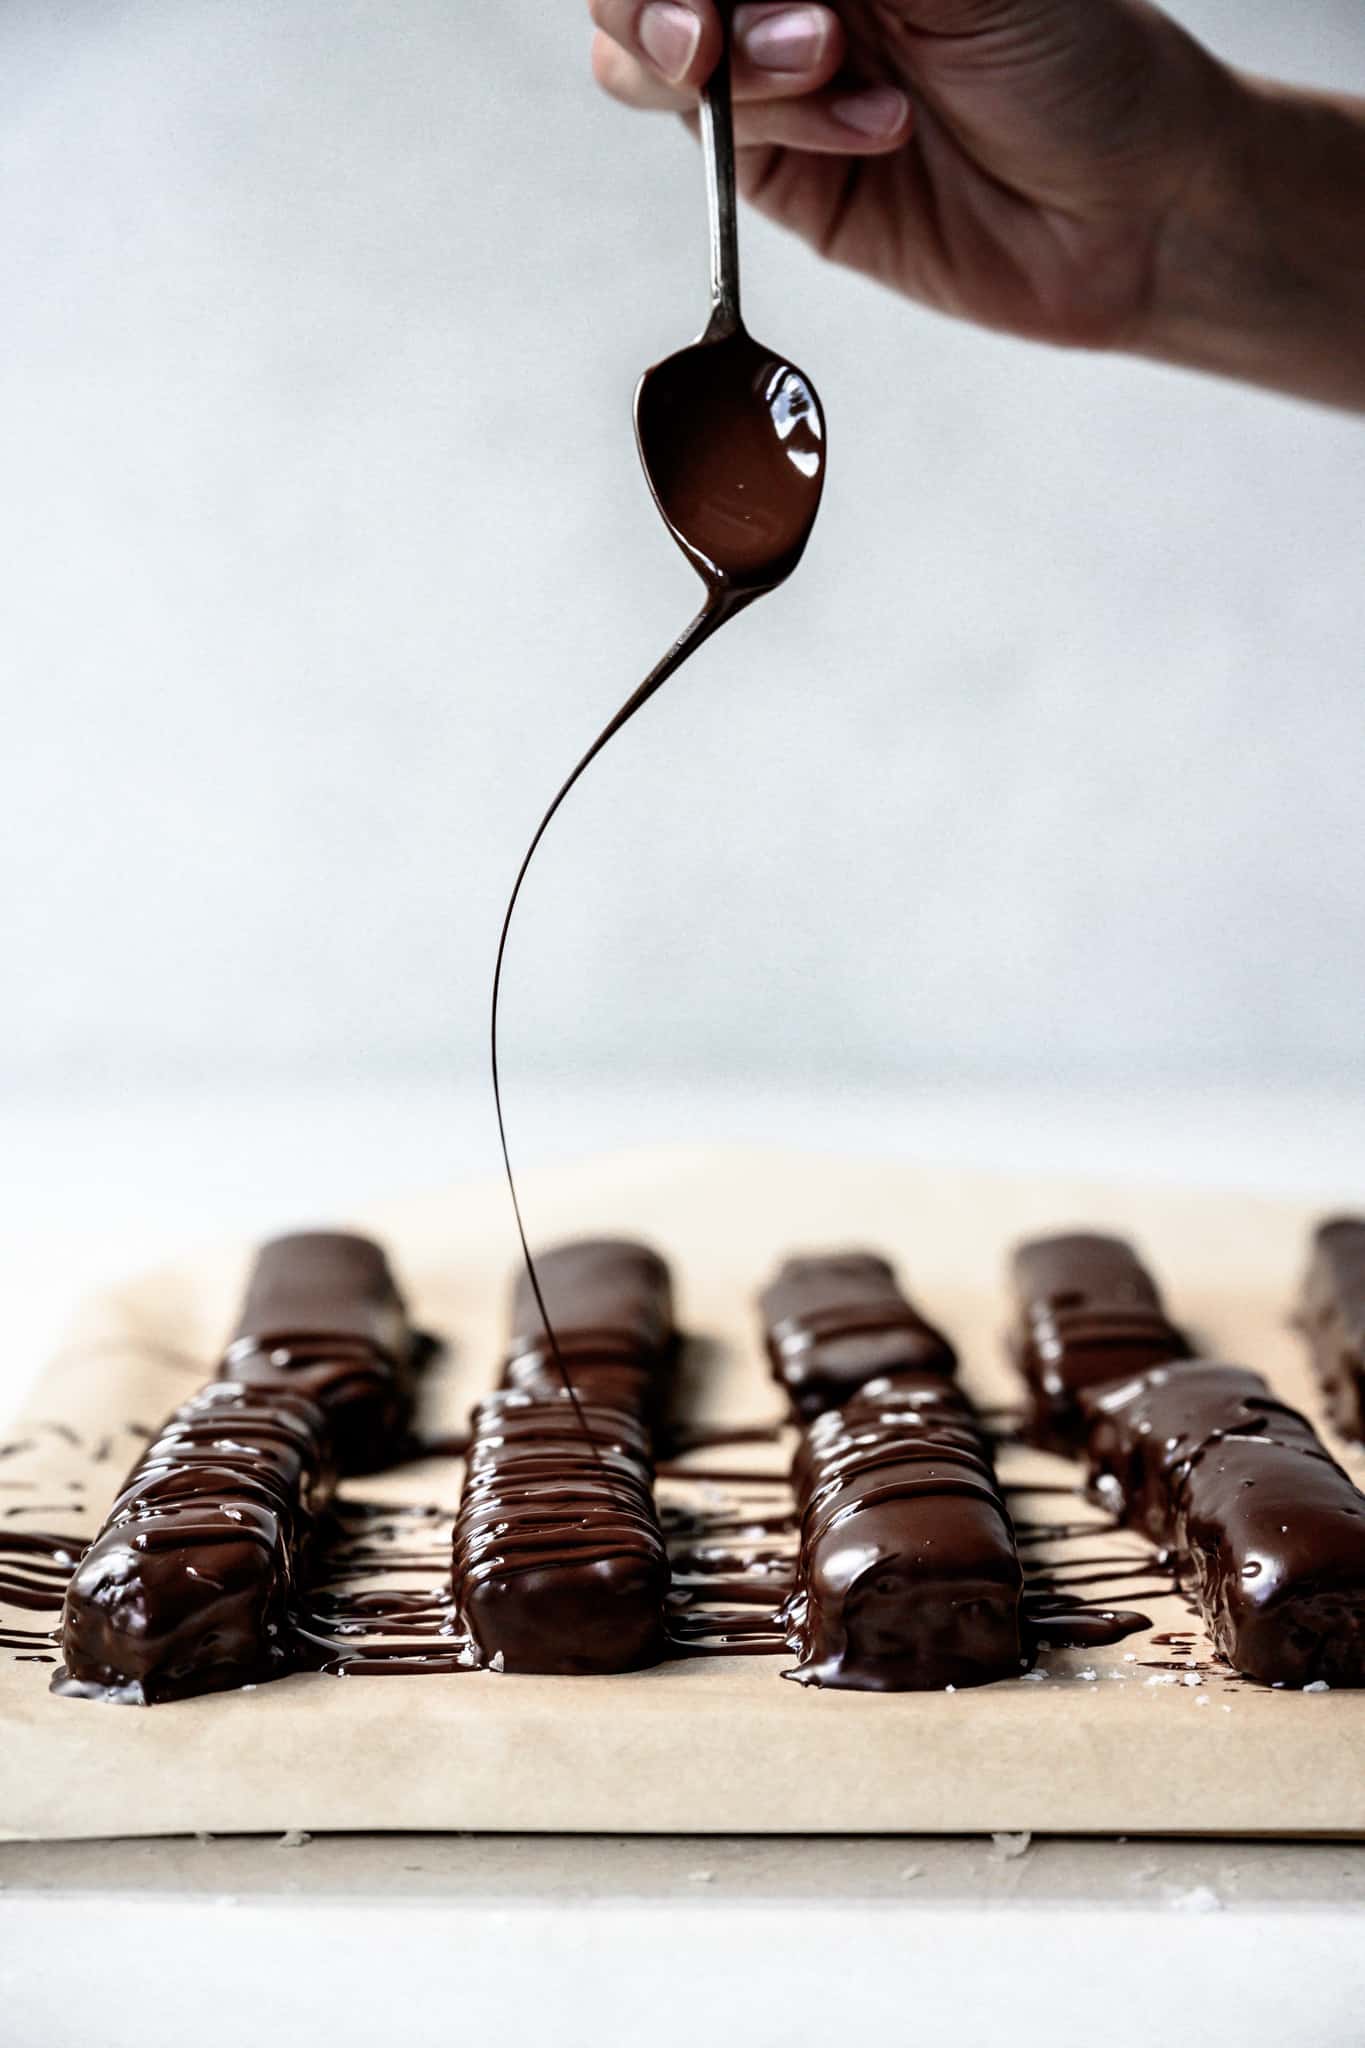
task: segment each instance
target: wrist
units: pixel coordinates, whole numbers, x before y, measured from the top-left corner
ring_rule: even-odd
[[[1164,221],[1154,254],[1147,320],[1136,344],[1138,352],[1158,360],[1236,378],[1333,404],[1365,405],[1365,103],[1294,90],[1223,71],[1212,101],[1212,117],[1183,191]]]

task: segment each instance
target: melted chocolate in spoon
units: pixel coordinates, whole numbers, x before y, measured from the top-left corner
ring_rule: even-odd
[[[703,98],[702,118],[711,238],[712,314],[700,339],[646,372],[636,393],[635,424],[642,467],[663,519],[706,585],[705,603],[693,621],[589,747],[554,797],[530,842],[511,891],[497,948],[491,1003],[491,1066],[500,1144],[526,1270],[551,1351],[577,1411],[578,1403],[554,1333],[526,1236],[506,1139],[498,1061],[498,1014],[503,959],[513,914],[529,865],[556,812],[596,755],[689,656],[727,620],[789,576],[803,553],[818,510],[826,466],[824,421],[815,391],[798,367],[750,338],[740,318],[736,195],[728,42]]]

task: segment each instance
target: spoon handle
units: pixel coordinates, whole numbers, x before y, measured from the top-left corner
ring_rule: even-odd
[[[706,332],[707,338],[722,339],[741,327],[735,155],[731,92],[731,30],[729,5],[719,7],[724,40],[721,55],[703,92],[701,104],[701,127],[705,161],[710,232],[712,313]]]

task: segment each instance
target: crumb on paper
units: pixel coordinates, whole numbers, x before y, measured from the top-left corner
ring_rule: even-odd
[[[290,1829],[281,1836],[277,1845],[282,1848],[294,1848],[304,1846],[311,1842],[313,1836],[308,1831],[297,1829]]]
[[[1204,1885],[1173,1893],[1166,1902],[1172,1911],[1205,1914],[1222,1910],[1222,1900],[1210,1886]]]
[[[994,1832],[991,1837],[992,1845],[991,1855],[993,1860],[1014,1861],[1024,1856],[1031,1847],[1032,1834],[1028,1831],[1017,1833]]]

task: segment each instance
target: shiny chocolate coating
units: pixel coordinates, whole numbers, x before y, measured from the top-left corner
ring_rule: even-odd
[[[327,1416],[334,1458],[344,1472],[372,1471],[389,1462],[410,1418],[415,1360],[427,1341],[412,1329],[383,1249],[368,1239],[351,1233],[318,1231],[286,1235],[263,1245],[254,1262],[236,1329],[219,1369],[219,1378],[262,1389],[295,1390],[315,1400]]]
[[[1237,1671],[1268,1684],[1300,1687],[1320,1680],[1334,1686],[1365,1686],[1365,1497],[1330,1457],[1307,1419],[1274,1396],[1262,1376],[1245,1368],[1195,1360],[1165,1366],[1083,1395],[1090,1483],[1097,1495],[1171,1554],[1183,1588],[1195,1602],[1217,1650]]]
[[[781,1619],[800,1663],[794,1677],[819,1686],[880,1691],[960,1689],[1018,1675],[1031,1662],[1022,1615],[1023,1574],[1009,1514],[994,1473],[987,1442],[966,1399],[941,1376],[904,1374],[872,1382],[810,1425],[797,1454],[792,1478],[802,1512],[797,1577]]]
[[[621,1409],[580,1400],[577,1410],[562,1389],[542,1400],[520,1391],[500,1391],[474,1411],[464,1490],[454,1531],[452,1584],[455,1623],[472,1645],[479,1664],[502,1672],[594,1675],[633,1670],[657,1662],[665,1654],[665,1601],[669,1584],[668,1558],[653,1495],[649,1439],[643,1422]]]
[[[1365,1217],[1339,1217],[1323,1221],[1315,1231],[1297,1319],[1309,1341],[1313,1365],[1333,1422],[1342,1434],[1356,1441],[1365,1440]]]
[[[870,1381],[894,1373],[930,1373],[952,1378],[958,1360],[948,1339],[918,1313],[899,1288],[893,1268],[883,1257],[865,1250],[789,1257],[759,1297],[765,1340],[774,1375],[799,1420],[808,1421],[841,1404]]]
[[[584,1402],[618,1406],[657,1429],[662,1418],[678,1347],[670,1272],[661,1256],[649,1247],[631,1240],[602,1238],[571,1241],[536,1253],[535,1263],[558,1346],[558,1360],[550,1346],[527,1274],[519,1273],[513,1291],[510,1344],[503,1374],[503,1385],[543,1399],[556,1399],[567,1379]]]
[[[1009,1341],[1014,1361],[1028,1384],[1031,1402],[1031,1433],[1039,1442],[1062,1449],[1076,1444],[1082,1428],[1076,1398],[1085,1389],[1190,1355],[1187,1338],[1167,1318],[1157,1285],[1131,1245],[1117,1237],[1079,1231],[1043,1237],[1017,1246],[1010,1264],[1015,1318]]]
[[[316,1518],[327,1504],[334,1482],[322,1409],[298,1392],[216,1383],[200,1391],[173,1414],[134,1468],[67,1587],[60,1633],[64,1663],[53,1690],[142,1705],[259,1681],[287,1670],[291,1651],[289,1618],[296,1577]]]

